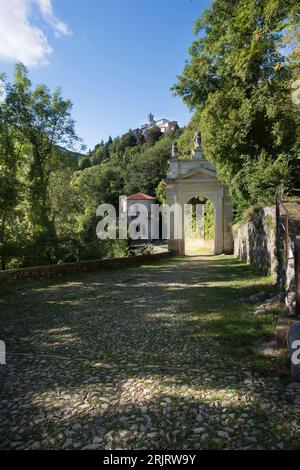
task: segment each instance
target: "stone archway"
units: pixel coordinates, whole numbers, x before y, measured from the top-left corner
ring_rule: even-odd
[[[173,157],[169,162],[169,169],[167,175],[167,196],[169,207],[176,203],[180,205],[183,213],[184,204],[195,197],[202,196],[210,200],[214,206],[214,254],[220,254],[224,253],[231,254],[233,251],[233,240],[231,228],[232,216],[232,205],[230,196],[227,187],[218,181],[214,165],[206,160],[202,155],[199,144],[199,136],[195,137],[195,150],[191,159],[177,159],[177,148],[176,143],[173,147]],[[174,228],[171,223],[170,238],[168,242],[168,247],[170,251],[181,255],[185,255],[185,245],[184,232],[181,239],[174,239]]]

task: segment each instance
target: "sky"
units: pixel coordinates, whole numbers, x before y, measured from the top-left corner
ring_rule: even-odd
[[[8,80],[12,78],[14,64],[21,60],[28,68],[33,85],[43,83],[52,89],[58,86],[62,88],[63,97],[73,101],[73,116],[76,122],[76,131],[89,149],[110,135],[115,137],[146,122],[149,111],[157,118],[166,118],[177,121],[182,126],[188,122],[190,115],[187,108],[178,97],[174,97],[170,89],[183,69],[185,61],[188,57],[188,49],[194,39],[193,22],[209,4],[211,0],[0,0],[0,72],[7,72]]]

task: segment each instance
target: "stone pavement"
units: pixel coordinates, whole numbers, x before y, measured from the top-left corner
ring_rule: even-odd
[[[300,448],[299,423],[299,387],[291,386],[284,351],[267,358],[253,352],[253,344],[261,338],[270,339],[275,328],[277,312],[268,312],[261,316],[253,316],[253,306],[236,302],[239,298],[272,288],[270,279],[257,276],[251,268],[229,257],[207,257],[175,258],[150,265],[120,270],[82,274],[37,282],[19,283],[0,291],[0,338],[6,342],[8,364],[0,367],[0,448],[8,449],[272,449]]]

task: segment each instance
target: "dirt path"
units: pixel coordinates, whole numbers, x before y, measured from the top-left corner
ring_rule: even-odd
[[[294,403],[293,391],[289,388],[284,356],[262,357],[252,353],[252,344],[261,337],[271,338],[277,314],[273,313],[259,317],[253,316],[253,307],[235,301],[258,291],[271,289],[270,279],[258,277],[250,268],[230,257],[194,257],[168,260],[156,264],[118,271],[99,272],[51,280],[16,285],[9,290],[0,292],[0,338],[7,343],[7,366],[0,366],[0,448],[35,449],[85,448],[108,449],[299,448],[299,411]]]

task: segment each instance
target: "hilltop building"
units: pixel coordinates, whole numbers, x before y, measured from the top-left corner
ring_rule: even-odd
[[[168,121],[170,120],[164,118],[157,120],[154,119],[154,115],[151,113],[149,113],[148,118],[148,122],[144,124],[139,128],[135,130],[136,132],[140,131],[141,132],[145,135],[149,129],[153,128],[154,127],[158,127],[164,135],[168,135],[178,127],[178,122],[176,121]]]

